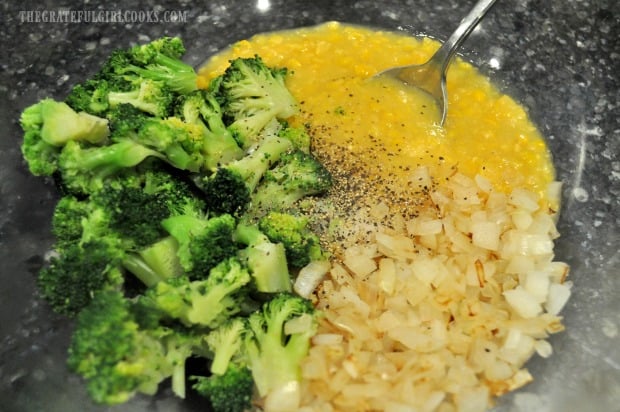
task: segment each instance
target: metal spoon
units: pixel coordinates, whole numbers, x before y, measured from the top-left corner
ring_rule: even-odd
[[[437,102],[441,114],[440,127],[445,123],[447,112],[446,72],[457,50],[466,39],[495,2],[497,0],[480,0],[460,23],[458,27],[448,39],[425,64],[418,65],[400,66],[383,71],[376,75],[394,78],[411,87],[421,89],[431,95]]]

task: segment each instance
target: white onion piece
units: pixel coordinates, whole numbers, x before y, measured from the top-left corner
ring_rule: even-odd
[[[514,289],[506,291],[503,293],[509,305],[522,317],[527,319],[535,317],[542,312],[542,308],[537,299],[521,287],[520,286]]]
[[[301,296],[305,298],[309,298],[313,292],[320,283],[325,275],[330,270],[330,265],[329,261],[313,261],[300,270],[294,284],[294,291]]]
[[[562,284],[551,284],[549,288],[548,298],[545,306],[548,313],[555,315],[559,314],[569,299],[571,294],[570,287],[571,286],[570,282]]]

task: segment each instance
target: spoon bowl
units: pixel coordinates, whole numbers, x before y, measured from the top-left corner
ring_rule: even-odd
[[[427,62],[419,65],[410,65],[391,68],[378,73],[375,77],[393,78],[409,87],[417,88],[431,95],[436,102],[440,115],[440,126],[444,125],[447,114],[448,104],[446,82],[446,76],[448,68],[457,50],[467,38],[497,0],[479,0],[447,40],[434,54]]]

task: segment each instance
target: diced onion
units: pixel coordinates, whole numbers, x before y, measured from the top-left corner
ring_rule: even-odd
[[[492,398],[521,387],[533,379],[524,365],[535,353],[544,358],[553,354],[547,336],[564,329],[558,314],[570,296],[570,282],[566,281],[568,265],[553,261],[553,246],[557,231],[549,209],[537,195],[526,190],[515,190],[509,195],[496,191],[483,177],[469,178],[457,172],[441,185],[429,188],[428,201],[435,206],[406,221],[393,219],[384,202],[368,209],[375,216],[382,215],[385,225],[372,228],[365,224],[359,226],[364,242],[344,245],[340,261],[332,262],[315,298],[323,314],[307,358],[302,365],[302,411],[381,410],[388,412],[429,411],[433,410],[481,412],[493,405]],[[427,169],[412,172],[412,185],[433,185]]]
[[[545,306],[548,313],[555,315],[559,314],[569,299],[571,294],[570,287],[571,285],[567,283],[562,284],[551,284],[549,288],[549,294],[548,299]]]
[[[515,289],[506,291],[503,293],[509,305],[523,318],[533,318],[541,313],[542,309],[541,305],[535,297],[519,286]]]
[[[313,261],[300,270],[293,287],[294,291],[303,297],[308,299],[323,279],[325,275],[330,269],[330,263],[327,261]]]

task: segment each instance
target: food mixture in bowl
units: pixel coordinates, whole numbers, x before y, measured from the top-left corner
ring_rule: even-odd
[[[287,86],[300,104],[301,112],[288,120],[292,125],[306,127],[311,135],[314,153],[328,166],[336,181],[330,197],[306,204],[333,258],[331,268],[314,294],[315,303],[324,315],[303,368],[303,389],[300,410],[338,411],[483,411],[493,405],[493,398],[525,385],[533,379],[523,365],[532,355],[549,356],[552,350],[545,338],[563,329],[560,311],[570,295],[567,265],[553,260],[553,241],[558,235],[554,225],[559,204],[559,187],[545,142],[521,105],[499,91],[471,65],[460,60],[452,64],[448,76],[449,111],[444,129],[436,126],[437,112],[428,97],[396,84],[369,78],[388,67],[425,62],[439,45],[434,40],[331,22],[312,28],[262,34],[240,42],[210,59],[200,72],[203,86],[225,69],[232,58],[259,55],[270,66],[288,68]]]

